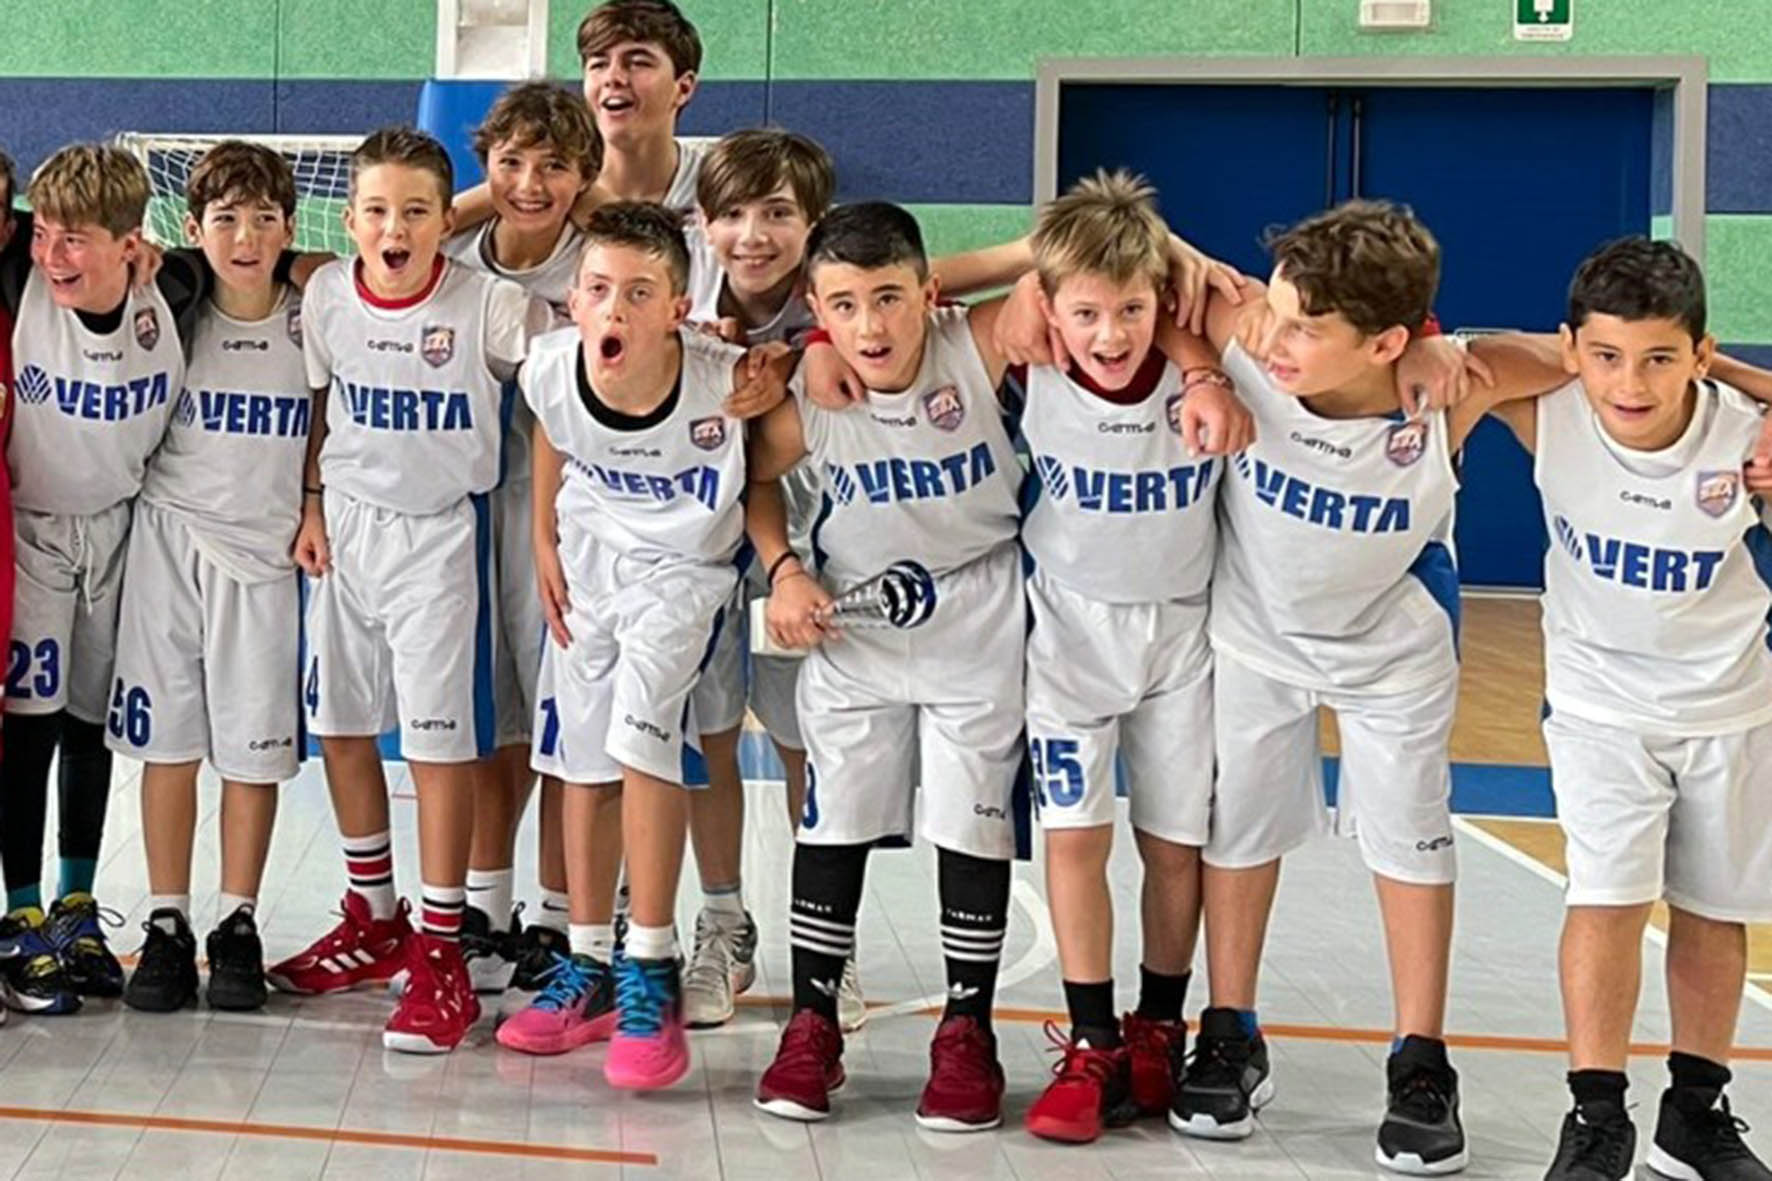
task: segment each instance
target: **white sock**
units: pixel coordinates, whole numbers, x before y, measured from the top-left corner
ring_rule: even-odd
[[[220,893],[218,900],[218,925],[230,917],[238,910],[244,907],[255,913],[257,901],[255,897],[224,892]]]
[[[189,924],[191,908],[190,895],[186,893],[177,895],[150,895],[149,902],[149,913],[163,909],[171,909],[177,911]]]
[[[514,872],[511,867],[488,871],[469,868],[466,879],[467,903],[487,915],[492,932],[507,932],[510,928],[513,910]]]
[[[540,892],[540,903],[539,912],[533,924],[549,928],[562,933],[567,933],[570,925],[569,918],[569,895],[563,891],[556,891],[543,887]]]
[[[626,954],[630,959],[654,961],[674,959],[680,954],[673,924],[653,928],[632,923],[627,930],[625,945]]]
[[[745,913],[741,885],[735,882],[729,885],[711,887],[703,885],[703,909],[714,914],[741,920]]]
[[[612,959],[614,939],[612,924],[569,924],[568,933],[569,951],[575,955],[585,955],[600,964],[608,965]]]

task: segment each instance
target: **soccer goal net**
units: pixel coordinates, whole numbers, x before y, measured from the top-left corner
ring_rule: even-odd
[[[150,240],[165,246],[184,245],[185,194],[190,173],[206,151],[227,139],[245,139],[275,149],[288,161],[294,173],[298,197],[295,247],[299,250],[323,250],[342,255],[350,253],[351,244],[340,217],[348,199],[349,155],[361,140],[359,136],[221,135],[196,135],[126,132],[116,137],[117,144],[134,154],[143,164],[150,179],[151,192],[145,230]]]

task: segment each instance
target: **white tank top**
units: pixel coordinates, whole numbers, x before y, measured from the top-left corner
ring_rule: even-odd
[[[692,218],[698,213],[697,192],[699,175],[709,149],[709,145],[679,138],[675,141],[678,151],[678,163],[662,204],[688,218]]]
[[[565,461],[564,479],[556,504],[561,539],[586,535],[628,557],[645,562],[730,562],[739,550],[744,530],[742,499],[746,479],[743,423],[725,414],[722,404],[732,391],[733,368],[741,350],[688,330],[681,331],[682,363],[674,406],[659,420],[633,429],[617,428],[597,419],[581,400],[582,337],[575,326],[537,338],[519,379],[530,407]]]
[[[7,452],[15,506],[40,513],[91,515],[133,497],[141,488],[146,462],[163,437],[175,398],[184,381],[185,363],[171,308],[156,286],[129,291],[118,330],[102,336],[87,330],[76,312],[55,306],[42,273],[33,267],[22,293],[13,333],[16,403]]]
[[[1203,608],[1210,581],[1216,540],[1215,500],[1222,459],[1188,457],[1179,432],[1180,371],[1166,363],[1153,391],[1136,405],[1119,405],[1100,398],[1051,365],[1029,367],[1021,429],[1030,454],[1033,502],[1023,519],[1023,545],[1039,570],[1062,585],[1098,601],[1124,603],[1198,600]]]
[[[869,391],[863,404],[837,412],[824,410],[804,397],[799,373],[793,378],[807,451],[821,473],[825,497],[813,538],[817,559],[839,588],[869,578],[899,559],[916,559],[937,576],[969,563],[1017,537],[1019,521],[1018,491],[1023,473],[990,378],[973,341],[965,307],[941,307],[931,314],[920,370],[905,392]]]
[[[301,303],[287,288],[272,313],[258,323],[233,320],[206,300],[195,321],[185,386],[178,396],[164,442],[148,464],[141,495],[143,499],[181,517],[204,555],[241,582],[267,581],[286,576],[293,567],[290,549],[300,522],[303,469],[312,408],[301,343]]]
[[[551,311],[554,327],[570,321],[566,302],[576,280],[585,235],[568,220],[549,257],[534,267],[515,269],[504,266],[494,259],[492,237],[497,222],[496,218],[448,241],[444,252],[465,265],[515,282],[532,296],[545,302]],[[531,434],[534,420],[519,392],[507,391],[509,417],[504,428],[502,459],[502,483],[512,484],[528,481],[532,473]]]
[[[1772,655],[1767,646],[1772,546],[1758,506],[1742,484],[1742,468],[1763,425],[1761,408],[1731,387],[1706,384],[1700,389],[1692,424],[1675,450],[1692,445],[1686,463],[1655,465],[1655,454],[1632,452],[1606,437],[1578,381],[1538,400],[1535,471],[1551,541],[1545,561],[1546,591],[1543,602],[1547,700],[1553,710],[1653,734],[1683,737],[1731,733],[1772,721]],[[1765,576],[1756,567],[1756,554],[1769,564]]]
[[[328,387],[327,436],[320,459],[324,483],[358,500],[417,516],[442,511],[467,495],[489,491],[499,481],[503,383],[522,356],[531,317],[529,297],[516,284],[449,262],[432,291],[415,305],[395,309],[373,306],[356,292],[352,258],[322,266],[310,282],[304,300],[304,342],[309,384]]]
[[[1222,484],[1220,545],[1211,596],[1210,629],[1214,645],[1263,674],[1305,688],[1400,693],[1456,674],[1455,617],[1458,589],[1452,550],[1453,509],[1457,485],[1443,412],[1410,421],[1388,416],[1335,420],[1316,415],[1299,399],[1272,386],[1258,363],[1233,343],[1222,359],[1255,423],[1258,442],[1233,459]]]

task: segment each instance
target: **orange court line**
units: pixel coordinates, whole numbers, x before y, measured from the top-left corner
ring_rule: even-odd
[[[504,1141],[409,1135],[305,1126],[54,1109],[0,1106],[0,1119],[187,1132],[226,1134],[373,1146],[424,1149],[551,1160],[624,1165],[657,1166],[658,1158],[653,1154]]]
[[[1389,1030],[1265,1022],[1260,1026],[1264,1035],[1302,1040],[1355,1043],[1389,1044],[1395,1035]],[[1540,1053],[1566,1053],[1569,1045],[1564,1039],[1511,1035],[1448,1033],[1444,1039],[1450,1047]],[[994,1019],[1012,1022],[1039,1023],[1050,1021],[1062,1027],[1070,1021],[1067,1013],[1056,1010],[999,1007],[992,1010]],[[737,1005],[756,1008],[791,1007],[792,997],[746,996],[734,998]],[[1732,1050],[1734,1060],[1772,1062],[1772,1047],[1738,1046]],[[1665,1056],[1671,1048],[1667,1043],[1631,1043],[1630,1054],[1641,1056]],[[939,1006],[930,1006],[921,1011],[933,1016],[941,1011]],[[882,1004],[870,1004],[871,1008],[886,1007]]]

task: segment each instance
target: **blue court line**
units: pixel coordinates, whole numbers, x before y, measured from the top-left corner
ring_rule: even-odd
[[[1452,808],[1455,813],[1541,818],[1555,816],[1548,768],[1516,765],[1457,763],[1452,764]],[[746,779],[781,779],[783,770],[772,744],[763,732],[747,729],[741,736],[739,748],[740,774]],[[1324,758],[1324,782],[1328,800],[1335,801],[1339,775],[1339,759]],[[1119,794],[1126,793],[1122,775]]]

